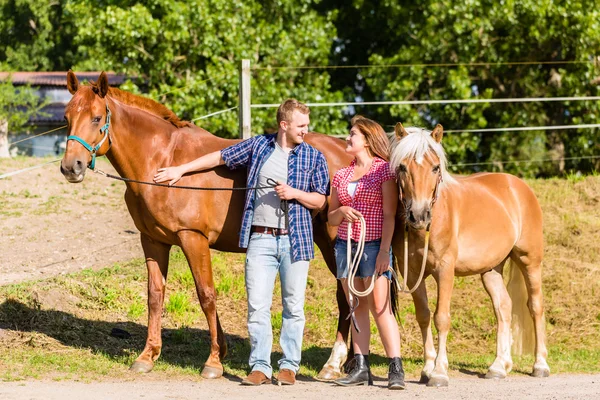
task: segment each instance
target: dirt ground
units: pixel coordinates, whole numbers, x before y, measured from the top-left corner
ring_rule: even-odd
[[[43,278],[75,271],[90,267],[101,267],[143,256],[138,233],[128,212],[123,197],[125,184],[88,171],[84,182],[77,184],[68,183],[59,171],[59,163],[54,163],[0,181],[0,249],[2,255],[0,259],[0,285],[31,279]],[[3,160],[0,166],[0,174],[41,163],[39,159],[32,159],[28,162]],[[99,167],[106,172],[116,174],[110,164],[101,159]]]
[[[224,399],[321,399],[329,397],[360,399],[372,398],[385,399],[392,398],[429,400],[440,399],[448,400],[457,399],[484,399],[488,400],[501,399],[600,399],[600,376],[584,375],[556,375],[542,380],[526,377],[510,377],[501,381],[486,380],[472,377],[462,377],[452,379],[448,388],[430,388],[409,381],[406,391],[400,392],[386,390],[384,381],[376,382],[374,386],[367,387],[363,386],[350,388],[334,387],[330,384],[312,381],[302,381],[293,386],[264,385],[260,387],[247,387],[223,378],[215,381],[187,382],[171,382],[143,381],[86,383],[65,381],[61,382],[42,381],[13,382],[0,384],[0,398],[6,400],[39,399],[49,400],[69,398],[83,398],[87,400],[122,399],[134,400],[219,398]]]
[[[65,181],[58,169],[58,162],[0,181],[0,285],[50,277],[87,268],[101,268],[117,262],[143,257],[138,235],[123,200],[124,184],[90,172],[83,183],[71,184]],[[502,381],[493,381],[458,373],[451,376],[450,387],[435,389],[409,381],[406,391],[398,393],[385,390],[385,381],[377,381],[375,387],[341,388],[310,380],[302,380],[292,387],[280,387],[273,385],[251,388],[241,386],[238,381],[224,378],[213,381],[156,381],[149,375],[135,380],[86,383],[75,381],[32,381],[0,383],[0,399],[62,399],[66,398],[107,399],[143,399],[250,398],[278,399],[282,398],[320,399],[330,396],[347,396],[355,398],[484,399],[600,399],[600,375],[553,375],[545,380],[513,375]],[[38,159],[24,160],[1,160],[0,174],[44,162]],[[106,161],[100,160],[99,166],[103,171],[115,173]]]

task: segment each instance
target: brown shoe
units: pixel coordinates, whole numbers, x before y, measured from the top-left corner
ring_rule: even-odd
[[[257,371],[252,371],[246,378],[241,381],[242,385],[252,386],[256,386],[271,382],[271,379],[266,376],[263,372]]]
[[[282,385],[294,385],[296,381],[296,373],[293,371],[289,369],[281,369],[279,373],[277,379],[278,383]]]

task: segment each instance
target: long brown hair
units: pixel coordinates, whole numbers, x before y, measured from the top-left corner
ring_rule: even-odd
[[[372,156],[381,158],[387,162],[389,160],[390,146],[387,135],[381,126],[376,122],[360,115],[355,115],[351,121],[351,125],[357,127],[364,136],[368,145],[367,149]]]

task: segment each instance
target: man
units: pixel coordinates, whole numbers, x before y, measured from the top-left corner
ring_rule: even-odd
[[[245,268],[245,278],[248,303],[248,329],[251,346],[249,362],[252,372],[241,382],[245,385],[259,385],[271,381],[272,371],[270,360],[272,345],[271,306],[275,279],[278,272],[280,277],[283,307],[280,343],[284,355],[279,361],[278,382],[285,385],[294,385],[300,362],[304,323],[304,302],[309,262],[314,256],[311,210],[324,207],[329,190],[329,176],[326,160],[322,153],[303,141],[310,121],[308,107],[294,99],[289,99],[281,104],[277,112],[278,134],[256,136],[219,151],[213,152],[181,166],[159,169],[153,180],[175,184],[186,172],[206,170],[225,163],[229,168],[248,167],[247,187],[267,187],[271,178],[278,183],[274,188],[247,190],[239,246],[247,249]],[[281,207],[286,200],[288,207]]]

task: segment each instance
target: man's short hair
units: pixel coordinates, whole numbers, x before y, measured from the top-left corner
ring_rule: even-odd
[[[290,122],[292,118],[293,112],[296,110],[303,114],[307,115],[310,114],[310,109],[306,104],[302,103],[295,99],[291,98],[284,101],[279,107],[277,113],[277,123],[279,127],[280,121]]]

